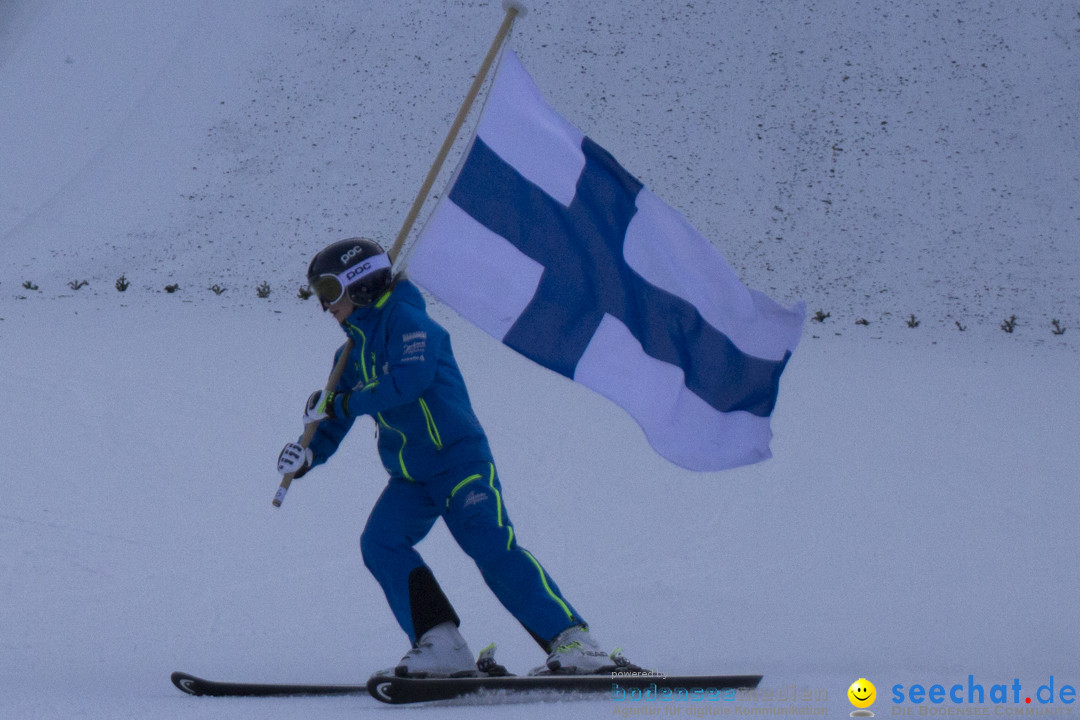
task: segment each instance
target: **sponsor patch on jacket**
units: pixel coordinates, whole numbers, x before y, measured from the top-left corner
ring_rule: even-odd
[[[403,345],[402,362],[423,362],[425,358],[426,342],[427,335],[426,331],[416,331],[402,335],[402,341]]]

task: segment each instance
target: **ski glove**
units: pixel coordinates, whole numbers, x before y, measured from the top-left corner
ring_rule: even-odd
[[[293,441],[284,446],[278,458],[277,467],[279,474],[286,475],[293,472],[293,479],[301,478],[311,467],[314,454],[310,448],[305,448]]]
[[[303,420],[305,424],[317,423],[326,418],[336,418],[336,414],[334,408],[334,404],[337,393],[333,392],[326,393],[323,389],[312,393],[309,397],[306,404]]]

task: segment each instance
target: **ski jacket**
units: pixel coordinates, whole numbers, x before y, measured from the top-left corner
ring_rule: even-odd
[[[465,464],[493,461],[487,438],[472,408],[463,379],[453,355],[448,332],[427,314],[423,297],[409,280],[401,280],[372,306],[357,308],[341,327],[354,344],[334,398],[334,416],[321,422],[312,441],[313,467],[326,461],[333,454],[357,417],[368,414],[377,422],[378,448],[383,465],[392,477],[418,482]],[[344,347],[335,354],[335,364]]]

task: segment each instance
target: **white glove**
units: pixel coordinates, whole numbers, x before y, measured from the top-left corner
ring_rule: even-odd
[[[305,406],[305,412],[302,420],[306,424],[316,423],[328,417],[334,417],[333,406],[335,393],[331,392],[327,393],[323,390],[319,390],[310,395]]]
[[[293,441],[284,446],[278,458],[277,469],[280,474],[285,475],[293,472],[294,479],[299,478],[310,469],[313,461],[313,451],[309,448],[305,448]]]

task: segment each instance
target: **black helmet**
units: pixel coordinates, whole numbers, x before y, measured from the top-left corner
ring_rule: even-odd
[[[308,283],[325,307],[338,301],[346,293],[352,302],[359,306],[367,306],[377,301],[389,289],[392,279],[391,262],[389,257],[375,241],[364,238],[351,238],[333,243],[317,253],[311,261],[307,271]]]

